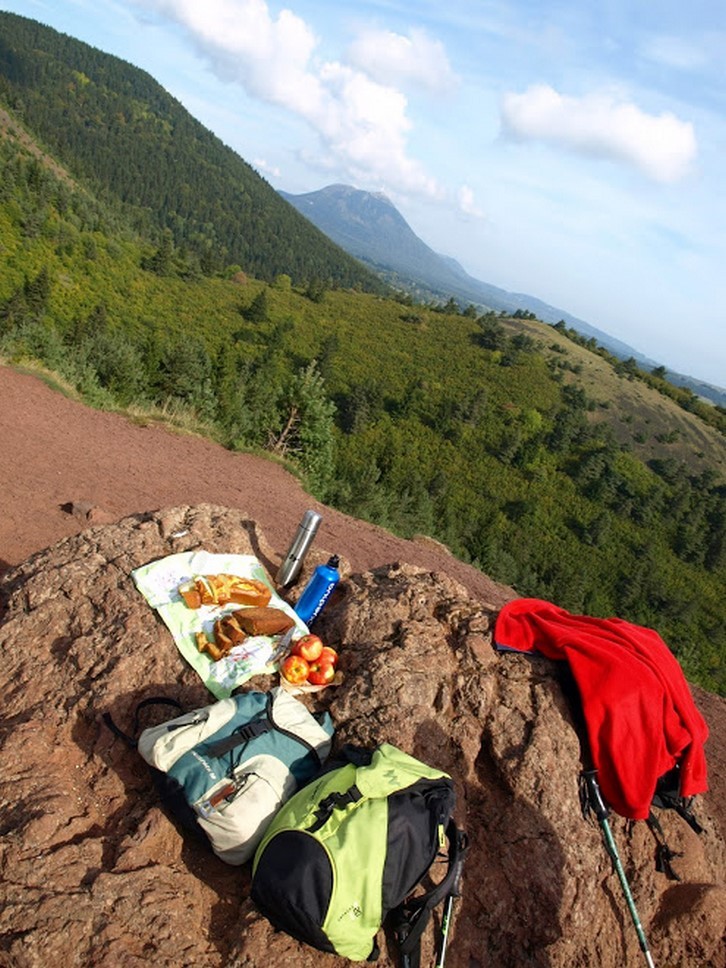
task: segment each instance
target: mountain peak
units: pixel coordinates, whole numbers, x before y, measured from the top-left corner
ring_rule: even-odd
[[[280,192],[282,196],[346,251],[369,264],[387,268],[401,259],[417,268],[413,275],[429,272],[438,257],[415,234],[398,210],[383,192],[371,192],[340,184],[332,184],[318,191],[297,195]]]
[[[351,217],[357,220],[364,216],[369,220],[379,217],[385,212],[388,217],[392,216],[406,224],[404,219],[384,192],[371,192],[348,185],[336,183],[319,190],[299,195],[292,195],[280,191],[281,195],[302,211],[301,204],[305,206],[304,212],[317,224],[316,219],[309,214],[312,208],[320,213],[332,206],[340,218]]]
[[[353,186],[340,183],[335,183],[325,187],[318,192],[307,193],[311,195],[323,194],[329,197],[347,198],[356,197],[360,199],[366,198],[374,198],[385,202],[393,207],[393,204],[383,191],[373,192],[366,190],[357,188]]]

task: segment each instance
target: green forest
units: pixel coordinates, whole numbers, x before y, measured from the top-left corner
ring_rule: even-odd
[[[52,57],[30,56],[27,36],[21,57],[5,29],[4,14],[0,77],[0,256],[0,359],[6,363],[39,365],[91,406],[127,411],[136,419],[159,419],[206,435],[233,450],[251,449],[287,462],[317,499],[405,536],[424,533],[446,544],[454,554],[524,594],[548,599],[576,613],[624,618],[656,629],[672,648],[692,681],[726,696],[726,414],[633,364],[617,360],[564,326],[548,326],[527,314],[508,317],[466,306],[425,304],[387,289],[328,241],[317,251],[295,212],[294,234],[259,228],[278,225],[275,205],[289,208],[241,160],[251,185],[237,190],[255,195],[259,244],[234,248],[233,235],[253,236],[242,208],[219,225],[212,210],[178,207],[125,197],[103,155],[91,152],[80,122],[79,92],[105,87],[113,112],[94,95],[84,108],[101,139],[119,111],[155,114],[159,139],[143,127],[146,159],[169,148],[162,119],[170,109],[147,75],[97,52],[79,69],[78,43],[41,27],[34,44],[60,38]],[[50,63],[45,83],[56,91],[49,118],[66,104],[75,120],[66,123],[61,146],[38,116],[46,109],[21,92],[22,84],[35,85],[35,59]],[[177,166],[180,178],[199,178],[200,156],[191,150]],[[57,80],[67,62],[89,79],[72,89]],[[210,164],[223,170],[228,149],[210,142]],[[275,198],[268,214],[266,190]]]
[[[124,61],[26,18],[0,12],[0,98],[56,159],[69,168],[103,202],[115,209],[123,207],[126,220],[151,236],[170,231],[194,264],[209,272],[235,262],[257,277],[269,281],[283,271],[298,281],[317,281],[383,292],[383,284],[359,262],[348,256],[277,195],[273,188],[243,160],[189,114],[151,76]]]

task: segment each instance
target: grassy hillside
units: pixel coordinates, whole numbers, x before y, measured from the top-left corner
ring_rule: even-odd
[[[0,277],[0,354],[11,363],[33,358],[56,372],[95,406],[127,408],[188,421],[231,448],[255,448],[293,463],[318,498],[406,536],[424,532],[447,544],[457,555],[528,595],[546,598],[577,612],[619,616],[657,629],[674,650],[692,680],[726,694],[726,486],[723,414],[711,407],[706,421],[687,395],[679,406],[641,375],[536,320],[442,312],[365,293],[292,284],[289,274],[279,274],[272,284],[229,269],[205,275],[173,237],[150,238],[91,194],[75,171],[42,151],[32,133],[11,116],[0,140],[0,244],[5,270]]]
[[[561,368],[566,379],[584,388],[592,402],[591,422],[607,424],[621,448],[630,449],[644,462],[665,459],[681,463],[696,475],[713,469],[720,478],[726,479],[726,414],[723,409],[698,400],[690,390],[674,388],[670,383],[636,367],[631,368],[599,347],[599,353],[587,348],[593,341],[573,341],[559,329],[543,325],[539,320],[518,319],[509,324],[533,337],[552,367]]]

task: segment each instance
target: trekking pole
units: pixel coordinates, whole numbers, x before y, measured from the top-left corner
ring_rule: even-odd
[[[461,897],[460,885],[463,869],[463,865],[468,845],[467,835],[460,831],[456,834],[459,839],[459,855],[457,860],[451,889],[447,897],[441,925],[441,940],[439,952],[435,968],[444,968],[448,938],[451,922],[454,897]]]
[[[586,786],[588,803],[600,825],[604,838],[607,851],[611,858],[620,882],[638,938],[640,946],[645,958],[648,968],[655,968],[644,931],[619,857],[617,849],[608,821],[608,809],[602,797],[596,776],[597,770],[583,770],[583,776]]]
[[[450,924],[453,905],[453,894],[449,894],[447,899],[442,921],[441,935],[441,944],[439,953],[435,968],[443,968],[444,964]]]

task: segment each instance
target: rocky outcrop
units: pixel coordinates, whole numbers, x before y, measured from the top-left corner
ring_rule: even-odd
[[[238,512],[207,505],[129,517],[114,525],[98,525],[31,558],[0,581],[3,715],[0,756],[1,871],[0,964],[21,968],[143,965],[242,968],[344,965],[275,931],[249,901],[250,868],[230,868],[183,835],[161,810],[144,762],[105,727],[101,714],[108,712],[129,732],[137,701],[152,695],[168,695],[190,708],[212,701],[198,677],[182,660],[168,631],[132,584],[131,570],[166,554],[201,547],[211,551],[255,554],[274,576],[279,558],[255,523]],[[456,782],[459,822],[468,830],[472,845],[446,960],[448,968],[621,966],[644,963],[629,914],[597,827],[583,819],[578,798],[579,742],[556,665],[542,658],[495,654],[490,637],[495,613],[446,576],[394,563],[364,575],[347,573],[315,629],[340,651],[344,682],[306,700],[329,708],[337,727],[337,741],[367,745],[388,741],[450,773]],[[725,966],[726,856],[724,816],[724,701],[696,690],[697,700],[712,729],[707,752],[712,790],[697,802],[705,832],[699,837],[676,815],[660,814],[670,845],[684,854],[674,862],[682,881],[672,882],[654,868],[654,842],[647,827],[611,817],[612,829],[657,966]],[[433,927],[426,934],[423,964],[433,963]],[[381,967],[396,965],[382,932]],[[268,688],[275,680],[259,676],[243,688]],[[307,561],[307,571],[327,556],[316,549]]]

